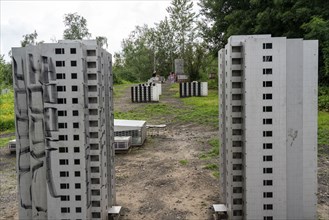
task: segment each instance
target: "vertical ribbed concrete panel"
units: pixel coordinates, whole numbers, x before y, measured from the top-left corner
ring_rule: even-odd
[[[219,69],[220,119],[221,167],[221,200],[227,207],[228,219],[316,219],[317,163],[317,94],[318,42],[299,39],[287,39],[283,37],[273,38],[269,35],[248,35],[246,36],[232,36],[225,47],[225,56],[223,49],[219,53]]]
[[[111,55],[92,41],[61,41],[55,44],[41,44],[37,46],[29,46],[25,48],[13,48],[13,74],[15,94],[16,133],[17,145],[17,168],[18,180],[19,212],[20,219],[108,219],[108,211],[115,203],[115,190],[113,140],[113,101],[112,97],[113,87],[111,70],[112,64]]]

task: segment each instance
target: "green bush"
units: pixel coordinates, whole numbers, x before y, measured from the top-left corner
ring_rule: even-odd
[[[319,111],[324,111],[329,112],[329,87],[319,87],[318,100],[318,107]]]
[[[10,92],[6,94],[1,94],[0,97],[0,131],[13,130],[15,129],[14,110],[14,94],[12,90],[10,90]]]

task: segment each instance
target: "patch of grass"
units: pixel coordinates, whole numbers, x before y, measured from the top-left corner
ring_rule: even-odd
[[[0,148],[3,147],[7,146],[8,142],[11,140],[15,139],[15,136],[12,136],[8,137],[0,138]]]
[[[0,131],[13,130],[15,129],[14,112],[14,94],[12,88],[9,93],[0,95]]]
[[[212,138],[214,139],[210,139],[208,142],[211,146],[212,147],[210,151],[206,153],[204,153],[198,158],[206,160],[208,159],[215,158],[219,156],[219,142],[218,138]]]
[[[184,159],[186,160],[181,160],[178,162],[182,165],[187,165],[188,164],[188,160]]]
[[[173,114],[172,109],[171,107],[166,104],[160,103],[150,103],[146,105],[141,104],[137,105],[135,109],[125,112],[121,112],[115,111],[113,116],[117,119],[138,120],[146,120],[148,121],[152,119],[159,118],[166,118],[167,115]]]
[[[204,169],[213,170],[214,171],[219,169],[217,164],[214,164],[210,163],[212,164],[207,164],[204,168]]]
[[[329,151],[324,149],[329,147],[329,112],[319,112],[318,117],[318,147],[319,145],[318,151],[319,155],[321,155],[326,154],[324,153]],[[328,154],[327,156],[329,156]]]
[[[208,96],[206,97],[195,97],[181,98],[181,99],[185,106],[190,107],[188,108],[187,108],[183,114],[178,115],[178,119],[185,122],[194,122],[200,124],[209,125],[213,127],[218,128],[218,117],[219,119],[218,110],[218,91],[216,90],[208,90]],[[175,93],[175,97],[179,97],[179,93]]]
[[[220,173],[219,175],[219,171],[215,171],[212,173],[215,178],[219,179]]]
[[[114,85],[113,93],[113,97],[115,98],[119,98],[123,96],[121,95],[124,95],[126,88],[131,87],[133,84],[134,83],[126,82],[122,84],[118,84]]]
[[[322,111],[329,112],[329,86],[322,86],[324,87],[319,87],[318,98],[318,107],[320,111]]]

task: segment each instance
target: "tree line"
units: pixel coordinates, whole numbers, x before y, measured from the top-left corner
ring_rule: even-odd
[[[144,81],[150,77],[155,70],[159,75],[167,76],[174,68],[174,60],[178,58],[184,59],[184,70],[192,80],[205,79],[209,73],[217,73],[217,52],[227,43],[227,39],[233,35],[260,34],[270,34],[274,37],[302,38],[319,40],[319,84],[329,86],[329,1],[325,0],[224,0],[200,0],[198,4],[200,8],[199,14],[193,10],[194,2],[190,0],[172,0],[170,5],[167,9],[167,15],[164,19],[150,27],[146,25],[137,26],[122,42],[122,51],[114,53],[113,72],[117,83],[123,80],[134,82]],[[87,28],[87,20],[76,13],[64,15],[64,23],[66,27],[63,33],[63,39],[83,39],[92,37]],[[0,60],[0,84],[11,85],[11,65],[5,62],[2,54]],[[37,31],[30,34],[24,35],[20,45],[43,43],[37,41]],[[107,38],[103,36],[96,37],[99,44],[107,47]]]

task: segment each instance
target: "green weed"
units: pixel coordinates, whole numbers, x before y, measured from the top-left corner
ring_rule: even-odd
[[[206,153],[201,154],[199,158],[202,159],[206,160],[208,159],[215,158],[219,156],[219,142],[218,138],[213,138],[212,140],[211,138],[208,142],[211,146],[212,147],[210,151]]]
[[[182,165],[187,165],[188,164],[188,160],[181,160],[178,162]]]
[[[216,164],[207,164],[204,168],[204,169],[213,170],[213,171],[218,170],[218,165]]]
[[[8,137],[0,138],[0,148],[3,147],[7,146],[8,142],[11,140],[15,139],[15,136],[12,136]]]
[[[318,117],[318,147],[319,145],[318,151],[319,155],[327,154],[325,153],[329,151],[324,149],[329,147],[329,112],[319,112]],[[328,154],[327,156],[329,156]]]
[[[9,93],[0,95],[0,131],[13,130],[15,129],[14,110],[14,94],[12,89]]]

